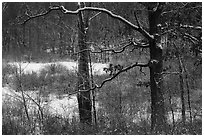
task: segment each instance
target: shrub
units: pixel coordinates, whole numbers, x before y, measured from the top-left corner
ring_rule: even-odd
[[[12,83],[12,76],[15,75],[17,68],[17,67],[13,65],[7,64],[4,63],[2,66],[2,83],[3,85],[6,84]]]

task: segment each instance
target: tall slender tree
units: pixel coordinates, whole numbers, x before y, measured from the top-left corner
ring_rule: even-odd
[[[78,15],[79,16],[78,27],[78,46],[79,50],[78,69],[78,89],[79,91],[77,96],[78,100],[78,105],[79,110],[80,122],[84,124],[88,124],[91,125],[92,123],[92,110],[91,95],[89,89],[90,89],[89,72],[89,66],[88,61],[89,63],[88,56],[89,58],[88,46],[86,43],[87,36],[87,32],[88,24],[86,20],[85,15],[83,11],[80,11]],[[84,3],[79,3],[79,8],[84,8]],[[82,51],[84,52],[81,52]]]

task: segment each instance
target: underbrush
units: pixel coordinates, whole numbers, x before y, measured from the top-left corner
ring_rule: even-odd
[[[12,65],[10,65],[6,63],[2,62],[2,83],[3,85],[7,84],[12,83],[12,78],[13,80],[12,76],[15,75],[17,67]]]
[[[22,110],[21,115],[16,115],[19,110],[15,108],[15,111],[14,109],[10,110],[10,113],[6,112],[3,109],[2,130],[2,134],[5,135],[29,135],[33,134],[52,135],[83,135],[87,134],[96,135],[151,135],[150,129],[150,125],[148,120],[142,120],[142,121],[138,123],[123,121],[122,125],[118,119],[110,119],[110,117],[105,117],[99,114],[98,117],[97,122],[98,120],[97,126],[95,125],[93,126],[81,125],[78,120],[77,117],[67,118],[63,118],[63,117],[46,114],[44,116],[43,120],[39,121],[35,119],[32,119],[29,123],[25,115]],[[178,122],[173,129],[172,125],[167,128],[167,130],[165,134],[174,135],[188,134],[193,135],[199,134],[200,136],[202,133],[202,121],[200,120],[198,121],[194,121],[192,125],[191,124],[187,122],[185,127],[180,125],[182,124]],[[29,116],[34,118],[38,117],[38,113]]]
[[[23,70],[21,76],[18,72],[20,71],[17,71],[17,67],[11,65],[7,65],[4,67],[3,68],[3,78],[2,76],[3,81],[3,85],[8,84],[15,90],[17,91],[21,83],[21,85],[24,91],[33,90],[37,90],[41,88],[43,88],[50,93],[65,94],[70,93],[75,90],[76,86],[77,77],[76,76],[73,72],[70,72],[67,68],[62,65],[57,64],[46,65],[39,73],[34,72],[30,73],[23,73]]]
[[[147,135],[154,134],[150,132],[150,112],[150,90],[148,86],[144,85],[138,85],[139,82],[143,83],[147,81],[147,76],[138,76],[138,72],[134,69],[121,75],[112,81],[105,84],[102,89],[96,89],[97,93],[96,100],[99,104],[97,110],[97,122],[94,126],[82,125],[79,121],[78,116],[66,117],[51,114],[44,109],[40,111],[38,107],[34,108],[27,108],[29,111],[29,116],[26,115],[25,110],[25,104],[21,100],[15,99],[13,103],[11,99],[4,99],[2,109],[2,133],[5,135],[15,135],[19,134],[21,135],[25,134],[29,135],[33,134],[52,135],[69,135],[67,134],[76,135],[86,134],[99,135]],[[20,78],[20,82],[24,91],[32,90],[37,91],[42,91],[42,96],[46,96],[52,93],[59,95],[62,95],[74,92],[76,88],[77,77],[74,73],[67,70],[64,66],[53,64],[46,67],[38,73],[22,74]],[[179,135],[182,134],[202,134],[202,120],[194,120],[192,124],[187,121],[185,126],[182,126],[179,119],[174,125],[169,125],[165,134]],[[16,75],[16,68],[11,66],[7,66],[3,68],[3,74],[6,76],[13,75],[14,77],[8,81],[7,77],[3,77],[3,82],[7,81],[8,82],[18,89],[19,83],[19,78],[17,73]],[[103,75],[101,76],[94,76],[94,80],[98,85],[106,78],[108,78],[108,75]]]

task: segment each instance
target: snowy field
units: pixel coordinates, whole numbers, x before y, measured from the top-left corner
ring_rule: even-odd
[[[53,115],[71,119],[74,117],[78,118],[78,106],[77,99],[76,95],[68,96],[56,97],[58,96],[54,94],[50,94],[46,97],[42,97],[40,98],[41,102],[40,105],[43,110],[45,113]],[[4,105],[11,107],[9,108],[13,108],[20,109],[16,107],[20,104],[22,104],[23,100],[22,101],[22,96],[20,92],[16,92],[12,89],[7,87],[3,87],[2,90],[2,104],[4,108]],[[38,106],[29,98],[32,97],[36,102],[39,98],[38,97],[38,91],[25,91],[25,96],[29,113],[32,114],[37,110],[38,110]],[[142,109],[140,110],[132,119],[134,123],[138,123],[143,119],[150,119],[151,114],[146,111]],[[177,121],[182,117],[180,111],[176,111],[175,113],[174,111],[174,120]],[[171,112],[168,112],[167,119],[168,123],[172,123],[173,121]],[[96,108],[98,111],[99,107],[99,103],[97,102],[96,102]],[[189,113],[186,113],[187,118],[190,118]],[[196,117],[199,119],[202,117]]]
[[[43,110],[52,115],[58,115],[60,116],[72,118],[74,116],[78,115],[78,106],[77,99],[76,95],[60,97],[60,99],[58,96],[54,94],[50,94],[46,97],[42,97],[40,98],[41,102],[40,105],[43,109]],[[32,62],[30,63],[25,63],[14,62],[10,63],[7,64],[14,66],[15,66],[20,69],[21,67],[22,72],[26,74],[28,74],[34,72],[38,74],[39,74],[41,70],[48,66],[52,64],[61,65],[65,66],[65,67],[73,73],[77,71],[77,63],[75,62],[63,62],[43,63],[36,63]],[[3,106],[6,105],[13,106],[15,109],[16,105],[21,104],[22,104],[23,100],[22,99],[22,94],[19,92],[15,92],[9,85],[5,85],[2,89],[2,101]],[[31,100],[33,99],[36,101],[40,100],[39,99],[39,91],[24,91],[26,99],[27,104],[29,109],[29,112],[32,113],[33,111],[38,109],[38,106]],[[104,67],[107,67],[107,64],[95,63],[93,63],[92,66],[94,75],[102,75],[106,73],[103,70]],[[98,103],[96,103],[97,107]]]
[[[76,95],[69,96],[58,98],[57,95],[53,94],[50,94],[46,97],[42,97],[42,95],[39,99],[38,92],[39,91],[26,91],[24,92],[28,109],[28,110],[30,114],[34,113],[35,110],[38,110],[38,106],[32,99],[36,101],[37,103],[40,99],[40,103],[39,104],[43,111],[52,115],[54,115],[72,118],[74,116],[78,115],[78,111],[77,107],[78,107],[77,99]],[[4,108],[4,105],[15,108],[19,106],[18,105],[22,104],[23,102],[22,94],[20,92],[16,92],[12,89],[8,87],[3,87],[2,90],[2,104]]]
[[[15,67],[20,68],[21,66],[21,70],[26,74],[34,72],[39,73],[40,71],[41,70],[47,66],[51,66],[49,65],[54,64],[59,65],[57,64],[64,66],[69,70],[73,72],[76,72],[77,71],[77,67],[78,63],[76,62],[60,62],[44,63],[38,63],[32,62],[28,63],[18,62],[13,62],[11,63],[7,63],[10,65],[17,66]],[[105,71],[104,73],[103,68],[108,66],[108,64],[96,63],[92,63],[93,73],[95,75],[101,75],[105,74]]]
[[[56,115],[69,118],[76,117],[78,117],[78,106],[77,99],[76,95],[68,96],[65,94],[64,96],[58,97],[58,95],[52,94],[50,94],[46,97],[39,97],[39,91],[24,91],[26,99],[27,104],[29,109],[28,109],[30,113],[33,113],[33,111],[38,109],[38,106],[32,100],[32,99],[36,101],[40,99],[40,105],[46,113],[48,113],[52,115]],[[23,100],[22,99],[22,95],[20,92],[16,92],[10,87],[6,85],[2,88],[2,107],[7,106],[11,107],[16,108],[18,104],[22,104]],[[38,73],[45,67],[54,63],[19,63],[15,62],[13,63],[9,63],[10,65],[14,65],[18,68],[20,68],[20,65],[23,72],[24,73],[30,73],[34,72]],[[103,70],[104,67],[107,67],[107,64],[95,63],[93,65],[93,71],[94,75],[102,75],[106,73]],[[64,66],[69,70],[73,72],[77,72],[77,63],[75,62],[58,62],[54,64],[59,64]],[[135,118],[133,118],[133,122],[137,123],[142,119],[140,118],[148,119],[150,118],[150,114],[145,111],[144,113],[142,112],[138,112],[138,116],[135,116]],[[181,112],[174,112],[174,117],[175,121],[179,120],[181,117]],[[169,112],[168,113],[167,119],[169,123],[172,123],[172,114],[173,113]],[[180,99],[176,98],[175,102],[177,102],[177,105],[180,105]],[[96,103],[96,107],[98,110],[99,106],[99,104],[97,101]],[[187,117],[189,117],[188,114],[187,112]],[[181,106],[176,106],[179,107]]]

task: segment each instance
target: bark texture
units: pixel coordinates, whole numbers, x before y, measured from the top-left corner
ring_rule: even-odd
[[[156,134],[163,134],[165,131],[166,120],[165,115],[164,100],[162,88],[162,70],[163,66],[162,59],[162,54],[161,41],[160,37],[157,34],[159,33],[158,26],[157,26],[160,22],[160,17],[162,10],[162,6],[160,5],[156,6],[158,7],[149,6],[148,10],[149,14],[149,30],[151,35],[154,35],[154,38],[150,40],[149,39],[150,51],[150,75],[150,79],[151,87],[150,85],[151,91],[151,131]]]
[[[81,123],[91,125],[92,123],[92,105],[91,100],[90,91],[86,91],[90,89],[89,75],[88,56],[89,54],[87,49],[88,47],[86,43],[86,30],[85,28],[87,27],[84,20],[83,14],[81,11],[79,14],[79,19],[78,38],[78,45],[79,51],[83,51],[84,52],[79,52],[78,67],[78,89],[79,91],[77,96],[78,100],[78,104],[80,120]],[[83,8],[83,5],[80,5],[80,7],[82,6]]]

